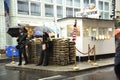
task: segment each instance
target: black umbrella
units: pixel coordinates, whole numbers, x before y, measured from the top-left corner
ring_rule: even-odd
[[[9,28],[7,32],[11,37],[18,37],[19,35],[19,28],[15,27],[17,28]]]

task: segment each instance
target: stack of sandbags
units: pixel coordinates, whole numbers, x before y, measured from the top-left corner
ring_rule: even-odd
[[[38,64],[39,59],[40,55],[40,51],[41,41],[38,37],[38,39],[34,39],[29,42],[28,49],[28,59],[30,63],[33,63]]]
[[[71,41],[69,43],[69,63],[71,64],[75,63],[76,58],[75,53],[75,42]]]
[[[54,39],[53,42],[53,57],[52,55],[53,59],[52,60],[54,64],[63,65],[67,65],[69,62],[69,39]]]

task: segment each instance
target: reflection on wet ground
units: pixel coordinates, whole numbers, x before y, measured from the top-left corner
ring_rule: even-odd
[[[71,78],[67,78],[66,80],[116,80],[115,77],[114,70],[113,72],[113,67],[108,68],[106,70],[106,68],[102,70],[98,70],[94,72],[89,72],[89,73],[76,76],[75,76]]]
[[[37,79],[42,80],[115,80],[115,76],[114,74],[113,67],[112,67],[101,69],[87,71],[72,73],[73,72],[69,73],[65,73],[49,72],[50,71],[46,72],[42,71],[43,72],[29,71],[26,72],[22,71],[17,71],[7,70],[5,69],[5,65],[4,63],[0,63],[0,80],[39,80]]]

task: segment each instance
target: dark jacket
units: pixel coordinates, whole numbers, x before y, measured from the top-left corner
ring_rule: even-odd
[[[116,49],[115,59],[115,63],[113,64],[117,65],[120,64],[120,43],[119,43],[117,48]]]
[[[27,33],[24,33],[20,34],[17,40],[18,44],[18,48],[23,48],[26,44]]]

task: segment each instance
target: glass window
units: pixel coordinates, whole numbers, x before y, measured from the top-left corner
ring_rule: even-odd
[[[105,11],[109,11],[109,3],[107,2],[105,2]]]
[[[90,7],[89,6],[89,0],[84,0],[84,8]]]
[[[53,3],[53,0],[45,0],[45,2]]]
[[[66,5],[68,6],[72,6],[72,0],[66,0]]]
[[[66,8],[66,17],[73,17],[73,8]]]
[[[83,35],[84,37],[88,37],[90,32],[88,31],[90,31],[89,27],[83,27]]]
[[[48,17],[53,17],[54,13],[52,12],[54,12],[53,5],[45,5],[45,16]]]
[[[109,19],[109,12],[104,12],[104,19]]]
[[[76,18],[76,12],[79,12],[81,10],[79,9],[74,9],[74,15]]]
[[[90,0],[90,2],[95,4],[95,0]]]
[[[103,11],[101,11],[100,14],[100,18],[103,19]]]
[[[74,6],[76,7],[80,7],[80,0],[74,0]]]
[[[91,30],[91,35],[92,37],[96,37],[97,33],[97,28],[96,27],[92,27]]]
[[[57,6],[57,16],[58,18],[62,18],[63,16],[63,7],[61,6]]]
[[[29,7],[28,2],[24,1],[19,1],[17,2],[18,4],[18,14],[22,14],[27,15],[29,14]]]
[[[40,16],[41,15],[40,12],[41,11],[40,6],[40,2],[31,2],[31,15]]]
[[[99,1],[99,9],[102,10],[103,10],[103,2],[101,1]]]
[[[62,4],[62,0],[57,0],[57,4]]]

